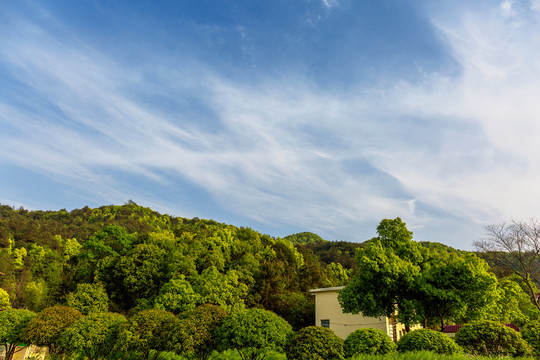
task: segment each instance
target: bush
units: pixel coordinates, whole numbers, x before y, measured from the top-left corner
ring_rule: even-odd
[[[315,326],[311,326],[302,329],[293,336],[286,352],[287,358],[289,360],[340,360],[344,359],[344,343],[342,339],[335,335],[333,331],[327,328]]]
[[[525,356],[531,353],[532,349],[522,337],[521,334],[510,328],[499,323],[491,321],[481,321],[476,323],[467,325],[462,328],[456,333],[455,340],[458,344],[462,346],[466,352],[475,355],[498,356]]]
[[[397,343],[397,349],[399,352],[420,351],[432,351],[439,354],[447,354],[449,355],[461,353],[461,348],[456,344],[454,340],[443,333],[428,329],[418,329],[410,332],[404,335]]]
[[[388,335],[381,330],[372,328],[365,328],[363,329],[359,329],[351,333],[344,342],[345,353],[347,357],[352,357],[359,354],[364,354],[383,355],[395,351],[396,345]]]
[[[215,338],[218,344],[220,350],[236,349],[240,354],[242,359],[264,359],[268,354],[275,353],[282,353],[289,340],[293,328],[283,319],[274,313],[270,311],[262,309],[248,309],[234,313],[223,320],[222,324],[215,330]]]
[[[540,356],[540,321],[536,320],[528,323],[524,329],[522,329],[521,334],[522,336],[533,350],[536,356]]]

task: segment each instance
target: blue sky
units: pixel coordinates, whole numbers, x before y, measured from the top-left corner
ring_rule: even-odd
[[[0,6],[0,203],[50,211],[124,203],[130,200],[174,216],[207,218],[240,226],[247,226],[276,237],[309,230],[327,239],[360,242],[373,237],[380,219],[402,217],[417,241],[436,241],[467,250],[483,233],[483,225],[539,216],[540,180],[540,0],[467,1],[451,0],[294,0],[256,1],[209,0],[159,1],[50,1],[9,1]]]

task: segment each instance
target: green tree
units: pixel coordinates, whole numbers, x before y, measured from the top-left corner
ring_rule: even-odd
[[[142,298],[148,298],[153,294],[157,293],[164,282],[168,271],[166,259],[166,251],[153,244],[138,244],[128,254],[120,259],[115,270],[123,280],[123,290],[135,299]]]
[[[225,319],[222,324],[216,331],[216,336],[220,350],[236,349],[243,360],[261,360],[272,353],[283,353],[292,333],[292,327],[283,319],[274,313],[263,309],[247,309],[234,313]]]
[[[214,334],[215,330],[220,326],[222,322],[227,316],[225,310],[218,306],[209,304],[204,304],[194,309],[189,310],[179,315],[180,320],[172,333],[172,341],[176,346],[176,351],[191,360],[208,360],[213,352],[218,349],[218,345],[215,339]]]
[[[103,286],[99,283],[89,284],[82,283],[77,285],[77,288],[75,292],[69,293],[67,297],[67,305],[78,310],[85,315],[95,312],[107,312],[109,307],[109,300],[106,292]]]
[[[50,352],[56,354],[61,353],[63,350],[58,341],[60,334],[69,326],[83,315],[76,309],[64,306],[54,306],[43,310],[27,324],[25,331],[25,335],[29,342],[38,346],[48,346]]]
[[[523,327],[531,321],[537,319],[540,313],[538,309],[534,306],[529,297],[520,284],[521,282],[519,278],[515,276],[512,276],[499,280],[499,296],[493,311],[494,316],[487,316],[486,319],[494,320],[503,323],[513,323],[519,327]]]
[[[154,307],[160,309],[172,312],[178,314],[184,311],[190,310],[194,308],[203,301],[201,296],[194,291],[190,283],[186,280],[184,276],[180,275],[179,277],[170,280],[162,286],[158,295],[154,301]]]
[[[82,354],[90,360],[96,360],[103,359],[119,350],[118,335],[121,327],[128,322],[123,315],[112,313],[92,313],[75,321],[72,325],[65,329],[60,338],[61,343],[68,353],[75,354]]]
[[[487,263],[473,254],[469,253],[460,255],[456,253],[434,253],[430,258],[425,270],[420,275],[418,279],[418,286],[417,311],[423,313],[426,317],[430,315],[437,316],[440,320],[441,329],[444,327],[446,317],[451,317],[456,321],[460,322],[485,318],[498,298],[496,277],[489,270]]]
[[[247,295],[248,287],[244,284],[240,282],[238,274],[235,270],[231,270],[225,274],[220,273],[215,266],[211,266],[203,271],[200,276],[196,277],[194,280],[193,290],[200,295],[203,303],[209,303],[221,306],[229,313],[244,309],[245,305],[243,298]]]
[[[48,286],[47,282],[43,279],[38,279],[31,281],[26,283],[22,292],[21,296],[24,300],[24,304],[29,308],[36,311],[39,311],[43,309],[47,306],[48,298]]]
[[[16,347],[20,344],[25,343],[24,329],[27,324],[36,314],[28,310],[22,309],[9,309],[0,311],[0,344],[5,348],[5,359],[10,360],[13,358],[14,354],[22,349],[16,351]]]
[[[366,316],[374,317],[385,316],[392,316],[397,312],[398,319],[405,324],[407,332],[411,325],[420,321],[415,311],[417,295],[416,282],[421,272],[426,252],[420,245],[412,240],[412,232],[408,231],[405,224],[400,218],[392,219],[383,219],[377,228],[378,237],[371,239],[364,249],[357,250],[356,260],[358,269],[353,276],[351,282],[339,293],[339,301],[344,311],[348,313],[361,313]]]
[[[173,347],[170,341],[171,331],[175,326],[178,321],[177,317],[173,314],[164,310],[154,309],[144,310],[136,314],[129,319],[127,324],[122,331],[120,337],[123,342],[123,347],[141,353],[143,358],[147,360],[151,359],[155,360],[162,351],[172,351]]]

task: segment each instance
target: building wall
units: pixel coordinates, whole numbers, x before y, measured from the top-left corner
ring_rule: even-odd
[[[380,329],[393,338],[393,329],[386,317],[375,318],[369,317],[365,317],[361,315],[347,314],[343,313],[337,297],[339,291],[343,287],[320,289],[311,290],[311,294],[315,296],[315,300],[316,326],[322,326],[322,320],[329,320],[329,328],[334,331],[336,335],[344,339],[352,332],[360,328],[373,328]]]

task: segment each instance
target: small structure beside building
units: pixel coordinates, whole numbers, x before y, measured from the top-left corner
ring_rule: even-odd
[[[344,340],[348,335],[354,331],[361,328],[373,328],[381,330],[391,337],[394,341],[398,341],[405,332],[405,328],[403,324],[397,323],[388,317],[380,317],[376,318],[370,317],[366,317],[360,314],[348,314],[343,312],[338,300],[338,294],[344,287],[337,287],[314,289],[309,291],[315,298],[315,325],[330,328],[338,336]]]

